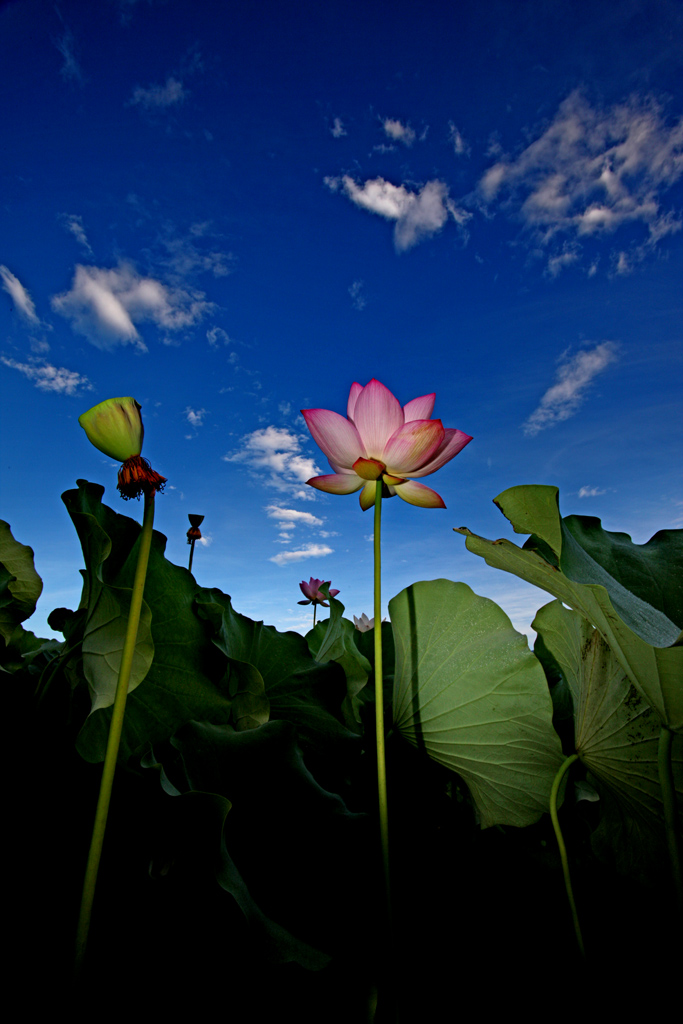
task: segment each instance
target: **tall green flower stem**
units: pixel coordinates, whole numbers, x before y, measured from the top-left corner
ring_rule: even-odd
[[[195,538],[192,538],[190,542],[190,549],[189,560],[188,571],[192,572],[193,556],[194,556]]]
[[[676,796],[672,765],[671,753],[673,734],[669,728],[661,726],[658,748],[658,765],[660,785],[662,794],[667,844],[678,908],[683,911],[683,872],[682,872]]]
[[[374,658],[376,735],[378,792],[382,857],[387,911],[387,924],[391,926],[391,898],[389,862],[388,815],[386,775],[385,740],[383,686],[381,611],[381,510],[383,481],[379,478],[376,482],[376,490],[374,508]]]
[[[154,514],[154,489],[150,488],[144,491],[144,510],[137,563],[131,596],[129,615],[122,653],[94,824],[85,875],[77,933],[75,969],[76,977],[80,976],[86,951],[93,903],[106,826],[116,765],[122,731],[128,688],[137,637],[152,538]]]
[[[575,933],[581,955],[585,958],[585,952],[581,930],[571,884],[567,854],[559,822],[557,810],[557,799],[562,779],[573,763],[580,758],[577,753],[567,757],[557,772],[551,789],[550,800],[550,813],[560,855],[568,901],[570,906]]]

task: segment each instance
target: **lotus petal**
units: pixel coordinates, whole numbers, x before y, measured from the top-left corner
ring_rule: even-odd
[[[426,464],[416,471],[411,472],[411,476],[417,478],[433,473],[453,458],[471,441],[472,437],[457,429],[451,428],[445,428],[445,437],[440,447],[435,454]]]
[[[347,415],[350,420],[353,420],[355,407],[358,398],[364,387],[357,382],[354,382],[351,387],[347,407]]]
[[[412,400],[405,405],[403,409],[405,422],[408,422],[412,420],[431,419],[432,414],[435,402],[435,394],[429,394]]]
[[[359,457],[367,457],[368,453],[365,449],[359,433],[353,423],[339,414],[329,410],[315,409],[311,410],[300,410],[315,441],[330,461],[345,469],[350,469]]]
[[[397,399],[383,384],[373,378],[358,396],[354,411],[354,422],[363,443],[365,451],[357,453],[367,457],[382,460],[382,454],[387,442],[404,423],[403,411]]]
[[[348,494],[353,493],[361,488],[366,482],[355,474],[347,473],[342,474],[332,474],[315,477],[308,480],[307,484],[317,489],[334,494]]]
[[[367,481],[359,497],[360,505],[364,512],[374,506],[376,494],[376,481]]]
[[[441,420],[414,420],[405,424],[397,430],[387,443],[383,455],[383,460],[390,474],[400,476],[411,474],[433,458],[439,450],[443,442],[445,433]]]
[[[394,492],[405,501],[413,505],[426,508],[447,508],[439,494],[425,485],[409,480],[402,484],[396,485],[393,488]]]

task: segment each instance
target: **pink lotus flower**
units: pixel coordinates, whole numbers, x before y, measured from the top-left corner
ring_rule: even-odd
[[[355,382],[351,387],[346,418],[335,412],[323,409],[301,410],[314,439],[329,460],[334,473],[312,478],[306,482],[315,488],[334,494],[349,494],[361,489],[360,506],[365,511],[375,503],[376,480],[382,479],[387,497],[397,494],[408,503],[423,507],[446,508],[442,498],[435,491],[412,479],[426,476],[436,471],[458,454],[472,438],[460,430],[443,427],[440,419],[430,419],[435,399],[435,394],[415,398],[402,408],[392,393],[377,380],[373,379],[364,387]]]
[[[320,587],[324,585],[324,581],[311,577],[307,584],[304,580],[300,584],[300,588],[307,600],[299,601],[298,604],[305,605],[313,603],[315,605],[319,604],[329,608],[324,594],[320,592]],[[331,589],[328,596],[334,597],[340,592],[338,589]]]

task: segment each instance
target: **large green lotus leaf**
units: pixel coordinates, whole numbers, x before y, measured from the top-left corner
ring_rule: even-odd
[[[557,487],[539,486],[514,487],[500,494],[494,501],[518,533],[531,533],[532,537],[522,549],[505,539],[491,541],[473,534],[464,527],[456,531],[466,536],[467,549],[485,558],[488,564],[512,573],[541,588],[579,612],[596,627],[621,664],[631,681],[657,713],[662,723],[675,730],[683,729],[683,649],[678,626],[661,611],[628,589],[614,577],[582,547],[560,517]],[[634,573],[625,571],[624,579],[631,579]],[[595,531],[591,531],[596,551]],[[609,539],[602,545],[610,549]]]
[[[368,818],[349,812],[341,797],[322,788],[307,767],[292,723],[272,720],[258,728],[239,732],[230,726],[194,721],[181,728],[168,743],[154,749],[154,758],[163,764],[162,786],[170,794],[217,794],[229,803],[230,813],[225,824],[220,861],[215,867],[218,883],[233,895],[259,939],[260,950],[267,959],[279,962],[295,960],[309,969],[319,969],[330,959],[318,949],[339,947],[341,925],[357,927],[349,907],[357,893],[357,876],[365,870],[357,854],[366,848]],[[215,852],[199,849],[194,833],[188,836],[196,855],[215,863]],[[164,859],[172,864],[177,861],[177,851],[169,850]]]
[[[574,706],[575,748],[585,766],[609,789],[625,814],[638,819],[664,839],[663,812],[658,770],[658,744],[661,727],[657,715],[631,683],[618,660],[595,628],[578,612],[565,608],[560,601],[554,601],[541,608],[532,624],[559,665],[570,690]],[[676,788],[683,798],[683,738],[677,735],[674,739],[673,765]]]
[[[0,635],[7,644],[16,626],[32,615],[43,587],[42,580],[35,570],[33,552],[31,548],[16,541],[7,522],[0,520]]]
[[[542,666],[528,648],[526,638],[514,630],[507,615],[492,601],[475,594],[466,584],[442,580],[413,584],[388,603],[397,652],[394,686],[394,727],[415,746],[423,747],[431,757],[457,772],[466,781],[479,811],[482,828],[497,824],[524,826],[536,822],[547,808],[553,779],[563,759],[560,741],[552,726],[552,703]]]
[[[232,659],[228,659],[230,664],[229,683],[229,692],[232,699],[232,717],[237,730],[252,729],[268,722],[270,711],[270,703],[266,694],[264,681],[259,670],[252,665]]]
[[[62,651],[65,645],[57,640],[36,637],[34,633],[18,625],[11,635],[5,647],[0,650],[0,673],[15,674],[25,674],[31,684],[30,694],[36,692],[41,673],[50,666]]]
[[[91,694],[91,713],[109,707],[114,701],[130,606],[131,588],[121,585],[120,570],[113,572],[107,562],[112,550],[111,532],[115,535],[123,533],[117,520],[125,520],[126,538],[137,555],[135,523],[125,517],[118,517],[100,502],[103,488],[78,480],[78,490],[65,492],[62,497],[79,535],[86,565],[80,608],[87,610],[82,643],[83,668]],[[151,611],[143,600],[128,689],[129,694],[142,682],[148,672],[154,656],[154,647],[151,632]]]
[[[605,531],[599,518],[586,516],[570,515],[563,518],[562,524],[582,548],[620,584],[628,591],[662,613],[679,628],[683,630],[683,530],[659,530],[645,545],[634,544],[629,534]]]
[[[142,637],[142,644],[154,653],[143,680],[135,679],[136,688],[129,692],[119,757],[123,761],[145,744],[169,737],[181,724],[199,716],[225,722],[229,716],[231,703],[224,683],[225,662],[212,643],[208,627],[193,614],[193,602],[200,589],[190,572],[169,562],[164,555],[166,537],[154,531],[143,602],[151,637]],[[78,531],[86,564],[81,605],[88,613],[83,642],[83,661],[89,658],[108,679],[109,687],[117,669],[116,652],[121,617],[114,617],[114,601],[125,615],[125,595],[130,593],[137,559],[140,524],[102,505],[103,487],[78,480],[78,490],[67,491],[62,497]],[[99,708],[90,714],[78,738],[77,747],[84,759],[95,762],[103,759],[112,707]]]
[[[330,599],[330,616],[328,620],[318,623],[306,636],[306,641],[315,660],[319,662],[334,661],[344,670],[347,691],[341,708],[346,726],[355,731],[360,731],[361,718],[359,709],[361,702],[359,695],[367,684],[372,668],[370,661],[359,650],[356,643],[360,634],[353,623],[343,617],[344,605],[334,597]]]
[[[317,970],[326,966],[330,958],[296,937],[284,927],[266,915],[253,897],[248,886],[229,853],[224,832],[226,817],[231,805],[229,801],[214,793],[191,791],[180,794],[175,806],[173,839],[163,852],[172,872],[185,871],[197,878],[212,869],[219,887],[234,899],[248,924],[254,959],[271,963],[296,962],[306,969]],[[151,872],[156,870],[157,854],[151,865]],[[240,985],[234,978],[231,986]]]
[[[261,621],[255,622],[234,610],[229,597],[216,589],[202,589],[197,595],[195,607],[198,617],[209,624],[214,645],[230,659],[253,666],[261,675],[270,707],[270,718],[286,720],[297,725],[308,742],[323,747],[330,742],[348,739],[349,733],[331,711],[340,704],[343,694],[339,694],[339,676],[336,666],[316,663],[312,658],[305,640],[301,635],[290,631],[283,633]]]
[[[83,668],[90,688],[92,699],[91,714],[114,703],[129,614],[131,590],[103,585],[91,601],[82,644]],[[151,611],[148,605],[143,601],[128,690],[129,695],[145,678],[153,661],[154,649],[151,627]]]

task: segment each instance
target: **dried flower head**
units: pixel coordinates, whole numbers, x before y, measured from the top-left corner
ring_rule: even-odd
[[[166,482],[166,478],[155,472],[147,460],[138,455],[127,459],[121,467],[118,474],[118,489],[124,499],[139,498],[141,494],[162,491]]]

